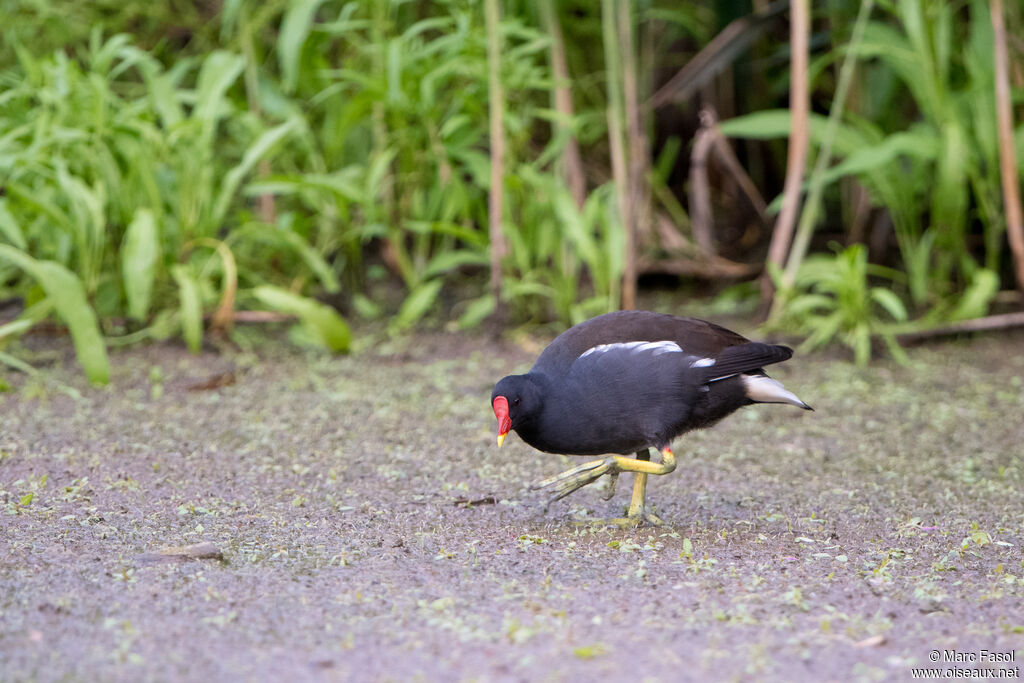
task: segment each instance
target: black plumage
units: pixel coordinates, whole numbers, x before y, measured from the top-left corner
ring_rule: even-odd
[[[529,445],[546,452],[575,455],[626,454],[636,452],[643,460],[649,447],[665,450],[674,438],[688,431],[709,426],[741,407],[757,402],[783,402],[810,409],[806,404],[766,375],[762,367],[789,359],[793,352],[788,347],[754,342],[710,322],[643,311],[624,311],[603,315],[574,326],[560,335],[544,350],[528,373],[500,379],[492,394],[492,406],[499,421],[499,444],[509,430],[514,430]]]

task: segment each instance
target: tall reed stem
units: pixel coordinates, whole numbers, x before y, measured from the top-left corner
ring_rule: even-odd
[[[768,254],[768,264],[781,268],[789,250],[800,202],[801,188],[809,143],[809,85],[808,80],[810,13],[809,0],[794,0],[791,4],[790,33],[791,66],[790,75],[790,135],[782,207],[773,232]],[[774,295],[774,287],[767,271],[762,280],[762,300],[766,302]]]
[[[994,36],[995,90],[997,121],[999,139],[1001,179],[1006,217],[1006,226],[1013,259],[1018,289],[1024,294],[1024,212],[1021,205],[1014,140],[1009,78],[1009,62],[1007,50],[1006,33],[1002,0],[990,0],[990,13]]]
[[[504,95],[500,77],[501,58],[500,13],[498,0],[485,0],[485,18],[487,39],[490,140],[491,162],[489,196],[490,276],[490,289],[495,298],[495,312],[498,319],[502,319],[503,307],[501,298],[502,260],[507,251],[502,227],[505,141],[504,136]]]

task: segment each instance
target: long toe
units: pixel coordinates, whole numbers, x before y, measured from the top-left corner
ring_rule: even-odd
[[[559,484],[564,481],[588,475],[596,469],[607,468],[609,459],[598,460],[590,461],[574,468],[562,472],[554,476],[535,483],[530,486],[531,490],[537,490],[550,486]],[[593,478],[595,479],[603,474],[608,470],[604,469]],[[585,483],[589,483],[594,479],[590,479]]]
[[[634,528],[642,526],[646,524],[657,527],[664,524],[660,518],[652,513],[643,513],[616,518],[587,518],[575,521],[574,524],[581,526],[609,526],[613,525],[622,528]]]
[[[573,493],[583,487],[592,483],[606,472],[598,472],[592,471],[579,474],[572,478],[560,482],[554,486],[555,495],[548,501],[548,505]]]
[[[617,471],[612,471],[609,475],[609,481],[607,489],[602,495],[602,499],[607,501],[614,497],[615,492],[618,479],[620,473]]]
[[[662,519],[653,513],[645,512],[641,518],[648,523],[653,526],[662,526],[664,523]]]
[[[555,495],[547,502],[549,504],[565,497],[585,486],[592,483],[604,475],[616,472],[616,462],[613,456],[602,460],[595,460],[566,471],[550,478],[534,484],[531,488],[535,490],[552,486]]]

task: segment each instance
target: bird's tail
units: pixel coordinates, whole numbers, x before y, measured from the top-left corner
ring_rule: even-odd
[[[777,381],[764,374],[762,367],[787,360],[792,356],[793,352],[789,347],[754,342],[727,347],[715,359],[701,359],[692,364],[694,369],[700,368],[703,372],[703,384],[741,375],[746,395],[752,401],[762,403],[786,403],[810,410],[814,410]]]
[[[786,389],[781,382],[762,374],[750,375],[741,375],[747,397],[754,402],[763,403],[783,403],[797,406],[806,410],[813,410],[813,408],[804,402],[792,392]]]
[[[755,342],[750,342],[743,344],[727,347],[721,351],[712,363],[704,365],[706,382],[712,382],[746,372],[757,370],[764,366],[784,361],[790,358],[794,352],[789,347]]]

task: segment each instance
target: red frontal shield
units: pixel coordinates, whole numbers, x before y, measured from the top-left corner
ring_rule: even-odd
[[[508,400],[503,396],[496,396],[492,405],[495,416],[498,421],[498,429],[497,442],[500,447],[511,428],[511,420],[509,414]]]

